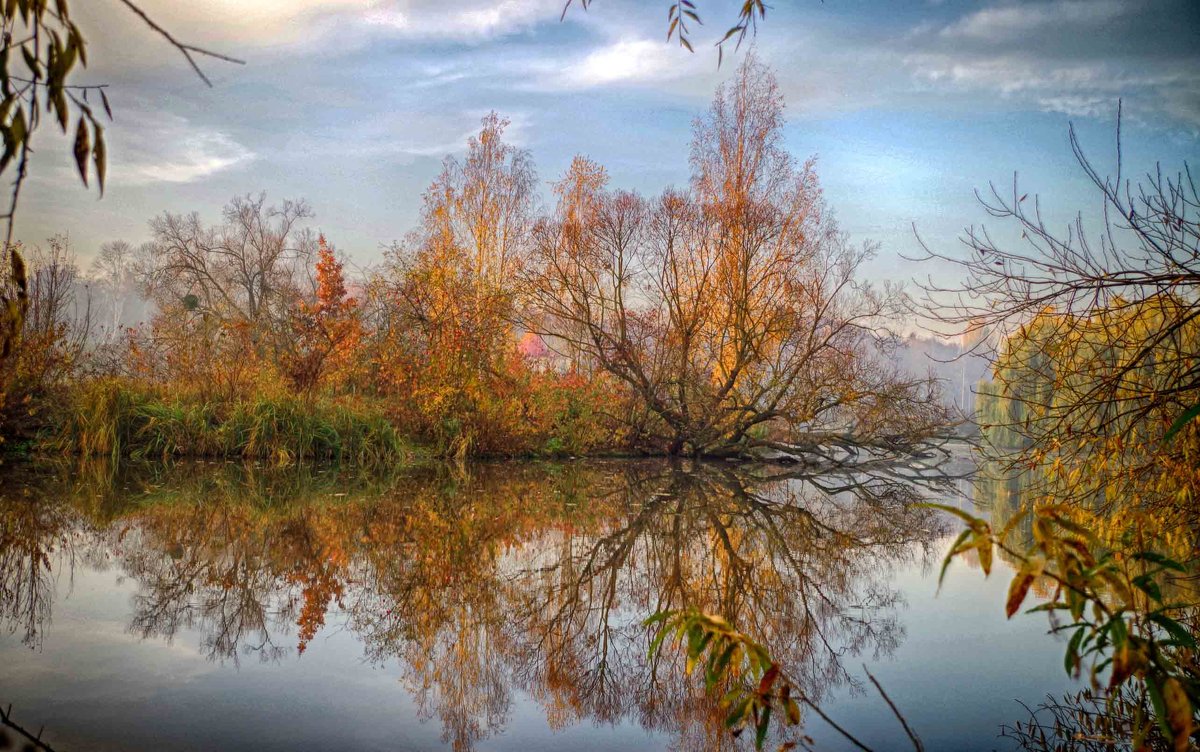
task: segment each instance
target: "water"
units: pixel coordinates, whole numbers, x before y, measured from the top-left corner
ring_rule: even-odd
[[[640,621],[656,610],[689,606],[724,614],[761,641],[830,716],[876,750],[905,749],[901,728],[862,674],[865,663],[932,750],[1009,749],[998,727],[1025,717],[1016,699],[1031,704],[1072,687],[1062,668],[1062,649],[1040,616],[1002,617],[1008,564],[985,579],[978,569],[957,561],[937,595],[936,572],[956,524],[913,505],[921,497],[964,503],[965,487],[917,487],[864,476],[783,477],[781,468],[752,470],[646,462],[482,465],[375,476],[299,468],[280,471],[237,465],[5,469],[0,498],[0,702],[57,750],[586,750],[750,748],[724,731],[720,709],[684,672],[676,650],[648,659],[650,634]],[[820,750],[850,747],[816,716],[806,716],[804,731]]]

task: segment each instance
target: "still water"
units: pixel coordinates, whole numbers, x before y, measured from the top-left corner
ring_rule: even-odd
[[[1003,619],[1007,563],[986,579],[978,569],[956,561],[938,594],[937,571],[956,524],[914,504],[923,498],[971,506],[968,483],[910,484],[889,473],[807,477],[793,470],[637,462],[513,463],[411,471],[384,477],[317,468],[270,469],[230,464],[0,468],[0,704],[57,750],[698,750],[750,748],[724,731],[722,714],[671,649],[650,660],[644,618],[658,610],[691,607],[722,614],[762,642],[827,714],[877,750],[903,749],[907,741],[879,695],[865,682],[864,665],[875,675],[931,750],[1012,749],[998,734],[1002,724],[1027,719],[1020,706],[1073,687],[1062,668],[1062,648],[1039,615]],[[810,716],[803,730],[820,750],[849,748],[821,719]]]

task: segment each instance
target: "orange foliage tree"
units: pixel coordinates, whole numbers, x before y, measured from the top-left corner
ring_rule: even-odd
[[[342,264],[322,234],[318,241],[317,260],[315,266],[315,292],[312,300],[299,302],[292,312],[291,323],[292,338],[282,359],[282,367],[292,386],[299,392],[310,394],[333,374],[345,375],[353,367],[361,338],[361,326],[358,314],[358,304],[347,292]]]

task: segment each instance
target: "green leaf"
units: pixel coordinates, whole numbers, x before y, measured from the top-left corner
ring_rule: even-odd
[[[981,526],[986,524],[982,519],[975,517],[960,509],[949,505],[931,502],[923,502],[915,506],[940,510],[957,517],[961,519],[973,527]]]
[[[1145,684],[1155,712],[1155,718],[1162,732],[1167,739],[1172,738],[1171,730],[1167,720],[1167,707],[1163,697],[1161,687],[1159,686],[1157,677],[1149,676]]]
[[[733,728],[741,724],[745,716],[752,698],[748,695],[742,697],[733,707],[727,716],[725,722],[726,728]]]
[[[772,709],[770,705],[765,705],[761,714],[756,728],[755,747],[758,751],[763,748],[768,730]]]
[[[1085,627],[1079,627],[1071,637],[1067,647],[1064,659],[1064,665],[1066,672],[1069,676],[1075,676],[1078,664],[1078,654],[1079,646],[1084,636],[1086,629]]]
[[[1164,629],[1171,637],[1173,642],[1177,645],[1194,649],[1197,647],[1197,643],[1193,635],[1184,627],[1176,621],[1161,613],[1154,613],[1149,616],[1150,620]]]
[[[1137,587],[1148,595],[1154,600],[1161,603],[1163,599],[1160,587],[1156,581],[1149,575],[1140,575],[1132,579],[1132,583]]]
[[[1164,435],[1163,440],[1168,441],[1172,440],[1185,426],[1200,415],[1200,403],[1186,410],[1177,418]]]
[[[1186,572],[1186,568],[1179,562],[1173,559],[1153,551],[1143,551],[1133,555],[1134,559],[1146,561],[1154,563],[1169,569],[1181,572]]]
[[[950,564],[954,557],[959,546],[971,534],[971,530],[968,529],[963,531],[954,542],[944,559],[939,575],[938,582],[938,591],[942,586],[945,575]]]

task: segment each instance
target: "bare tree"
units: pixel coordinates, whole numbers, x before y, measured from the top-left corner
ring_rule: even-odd
[[[672,454],[743,454],[765,449],[817,451],[832,445],[850,449],[869,444],[905,452],[930,435],[946,418],[929,397],[930,383],[900,376],[871,357],[871,348],[888,335],[881,322],[899,309],[900,295],[894,288],[877,289],[858,280],[857,271],[875,247],[850,245],[825,205],[811,161],[798,167],[780,143],[784,107],[773,74],[749,57],[731,83],[719,90],[709,114],[695,122],[692,150],[692,184],[690,192],[669,191],[651,202],[631,193],[604,191],[605,176],[585,160],[577,160],[560,185],[558,214],[537,227],[527,285],[530,327],[582,352],[627,387],[650,416],[642,427],[648,444]]]
[[[146,276],[147,287],[162,309],[185,303],[188,308],[201,311],[219,319],[240,319],[257,329],[281,314],[282,306],[294,291],[294,272],[302,265],[307,266],[314,250],[311,234],[298,231],[298,222],[313,215],[306,201],[286,200],[281,206],[268,205],[264,193],[257,196],[236,197],[224,207],[222,224],[205,226],[196,212],[185,216],[166,213],[152,220],[150,226],[153,234],[152,265]]]
[[[94,288],[102,294],[106,308],[101,335],[105,340],[112,340],[120,331],[128,316],[136,312],[142,286],[139,279],[139,270],[149,265],[153,250],[152,245],[148,243],[135,247],[123,239],[103,243],[89,270],[89,277]]]

